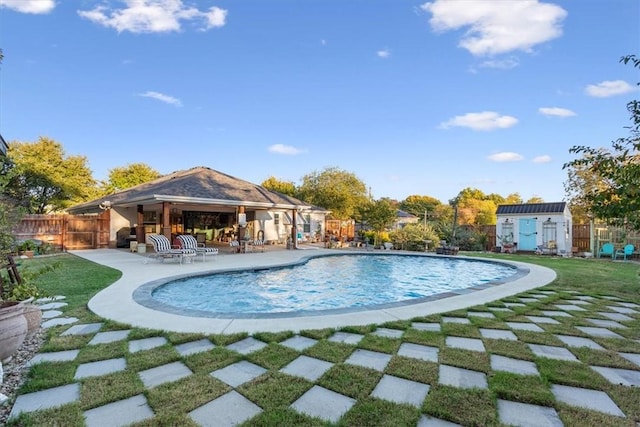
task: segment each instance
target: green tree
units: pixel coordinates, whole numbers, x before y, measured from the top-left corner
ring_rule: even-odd
[[[87,159],[83,156],[66,156],[61,144],[45,137],[41,137],[38,141],[32,143],[14,142],[10,143],[8,152],[10,173],[4,194],[14,200],[26,209],[27,213],[41,214],[60,210],[73,204],[88,200],[95,194],[96,183],[87,164]]]
[[[544,199],[542,197],[534,195],[526,201],[527,204],[542,203],[544,203]]]
[[[421,222],[424,222],[426,213],[427,221],[437,218],[435,214],[436,214],[442,205],[441,201],[433,197],[424,195],[410,195],[398,204],[400,209],[419,217]]]
[[[379,200],[367,203],[363,213],[366,220],[367,225],[376,233],[375,237],[374,246],[379,244],[379,237],[381,233],[389,228],[393,224],[397,217],[397,210],[388,199],[384,198]]]
[[[365,184],[354,174],[335,167],[329,167],[320,172],[316,171],[306,175],[302,179],[302,183],[299,189],[299,198],[310,204],[330,210],[332,218],[343,220],[354,218],[357,214],[357,207],[364,204],[368,201],[367,188]]]
[[[434,248],[438,243],[440,239],[437,233],[430,224],[418,223],[414,224],[408,224],[401,228],[390,233],[390,237],[395,247],[402,249],[417,251],[425,250],[428,244],[430,248]]]
[[[630,114],[632,124],[628,127],[629,135],[613,141],[611,149],[582,146],[573,146],[568,152],[581,155],[581,157],[570,162],[564,164],[563,168],[569,170],[569,180],[570,198],[583,202],[585,207],[595,218],[600,219],[610,224],[622,226],[635,230],[640,230],[640,101],[634,100],[627,103],[627,109]],[[581,188],[575,188],[576,183],[571,181],[579,173],[583,174],[582,178],[589,177],[599,179],[601,187],[596,186]],[[630,63],[636,68],[640,68],[640,59],[635,55],[629,55],[621,58],[620,62],[626,64]]]
[[[297,197],[298,191],[294,182],[280,180],[272,176],[271,176],[262,182],[261,186],[271,191],[277,192],[283,194],[293,197]]]
[[[133,163],[122,167],[116,167],[109,170],[108,180],[105,186],[105,193],[110,194],[124,190],[143,183],[149,182],[161,177],[160,173],[145,163]]]

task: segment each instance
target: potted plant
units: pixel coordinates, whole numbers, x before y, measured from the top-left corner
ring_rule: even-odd
[[[509,253],[511,253],[514,247],[513,234],[512,232],[508,233],[504,234],[506,235],[498,235],[498,239],[502,248],[502,252]]]
[[[38,244],[33,240],[29,239],[21,242],[17,245],[18,254],[26,256],[28,258],[32,258],[36,252],[38,248]]]

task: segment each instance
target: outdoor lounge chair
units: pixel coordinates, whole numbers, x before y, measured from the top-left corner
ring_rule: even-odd
[[[175,247],[172,246],[169,240],[166,236],[158,234],[147,234],[147,240],[150,241],[154,249],[154,253],[151,253],[148,258],[156,258],[162,261],[168,258],[178,258],[181,264],[182,264],[184,257],[196,256],[196,251],[192,249],[188,249]]]
[[[178,235],[177,237],[180,242],[183,249],[190,249],[194,250],[198,254],[202,254],[204,263],[206,255],[218,255],[218,248],[210,248],[206,247],[204,243],[198,243],[196,237],[189,235]]]
[[[635,248],[633,244],[628,244],[622,249],[616,250],[616,251],[613,256],[614,260],[618,258],[618,256],[623,256],[623,260],[627,261],[627,257],[631,257],[633,253]]]
[[[615,248],[613,244],[611,243],[605,243],[601,248],[598,253],[598,258],[601,258],[603,255],[608,256],[612,258],[614,257]]]

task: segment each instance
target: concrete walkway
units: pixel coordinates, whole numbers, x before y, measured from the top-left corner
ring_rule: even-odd
[[[262,253],[224,254],[209,258],[206,262],[195,260],[190,263],[165,262],[151,261],[146,257],[126,251],[111,249],[76,251],[70,253],[123,272],[122,277],[112,285],[101,291],[88,302],[90,310],[102,317],[134,326],[171,331],[200,333],[273,332],[291,330],[296,332],[306,329],[333,328],[351,325],[364,325],[411,318],[460,309],[492,301],[543,286],[554,280],[556,276],[554,271],[544,267],[512,261],[506,263],[529,270],[529,274],[501,285],[484,287],[473,291],[464,291],[457,295],[422,303],[408,303],[403,306],[362,311],[356,310],[324,315],[277,317],[235,318],[190,317],[156,310],[143,306],[134,300],[133,294],[140,286],[157,280],[169,278],[177,279],[196,274],[290,265],[302,262],[313,255],[336,254],[339,250],[308,248],[310,250],[268,250]]]

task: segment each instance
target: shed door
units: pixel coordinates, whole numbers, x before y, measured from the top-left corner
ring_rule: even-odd
[[[528,251],[532,251],[537,248],[536,241],[536,220],[532,218],[523,218],[519,220],[519,231],[518,250]]]

